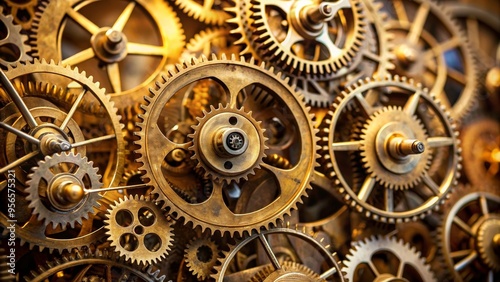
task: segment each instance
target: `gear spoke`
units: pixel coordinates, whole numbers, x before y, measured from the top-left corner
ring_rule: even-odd
[[[392,3],[393,6],[397,16],[398,21],[402,24],[409,23],[408,17],[406,11],[406,9],[403,3],[405,1],[403,0],[393,0]]]
[[[342,52],[342,50],[337,46],[334,43],[330,37],[326,25],[324,28],[324,32],[322,32],[320,36],[316,38],[316,41],[323,44],[327,49],[329,54],[329,58],[341,56]],[[314,60],[317,61],[319,60]]]
[[[266,252],[266,254],[270,260],[275,270],[280,270],[281,268],[281,266],[269,243],[265,237],[265,235],[261,233],[260,235],[259,233],[259,239]]]
[[[21,138],[22,138],[35,145],[40,145],[40,140],[22,131],[17,129],[10,125],[3,122],[0,122],[0,127],[1,127],[10,132],[16,135]]]
[[[4,71],[0,68],[0,81],[7,93],[10,97],[31,129],[35,128],[38,125],[36,121],[27,106],[22,99],[20,94],[17,91],[9,79]]]
[[[488,205],[486,197],[482,195],[482,196],[479,197],[479,201],[482,213],[484,214],[482,215],[488,215],[489,213]]]
[[[417,91],[416,93],[411,96],[410,97],[405,105],[403,109],[406,114],[410,115],[414,115],[416,111],[419,104],[421,93],[421,91]]]
[[[456,259],[465,257],[470,255],[474,250],[469,249],[466,249],[462,250],[456,251],[449,253],[449,255],[454,261]]]
[[[357,105],[361,107],[361,109],[366,116],[370,116],[375,112],[375,108],[371,106],[362,94],[363,93],[358,93],[353,97],[355,97]]]
[[[329,277],[335,275],[337,272],[338,274],[338,269],[335,267],[333,267],[323,272],[320,276],[320,278],[325,280]]]
[[[107,73],[112,86],[113,92],[118,93],[122,91],[122,85],[120,71],[118,62],[117,62],[110,64],[106,65]]]
[[[95,54],[94,50],[91,48],[87,48],[61,61],[63,65],[67,65],[74,66],[81,63],[93,58]]]
[[[92,35],[97,34],[101,28],[80,13],[72,8],[71,8],[67,11],[67,15],[70,17],[77,23],[86,30]]]
[[[431,137],[427,139],[427,144],[429,148],[433,148],[442,147],[452,146],[455,144],[453,138],[451,137]]]
[[[128,42],[127,45],[127,50],[128,54],[133,55],[137,55],[156,56],[167,56],[169,52],[168,49],[163,46],[152,45],[139,43]]]
[[[385,189],[384,192],[384,196],[385,210],[389,212],[393,212],[394,210],[394,190],[392,189]]]
[[[77,97],[75,101],[71,107],[65,118],[59,127],[61,130],[65,130],[68,124],[72,118],[74,114],[78,108],[84,96],[87,92],[86,88],[85,90],[84,88],[82,91]]]
[[[475,235],[470,226],[457,216],[456,215],[453,219],[453,223],[454,223],[469,235],[473,237],[475,236]]]
[[[465,86],[467,83],[467,78],[465,74],[456,70],[452,68],[448,67],[447,70],[447,75],[454,81],[458,83],[463,86]]]
[[[16,167],[37,156],[40,152],[39,150],[36,150],[12,162],[5,166],[0,169],[0,174],[6,173],[7,171]]]
[[[79,142],[74,143],[70,146],[73,148],[76,148],[82,146],[84,146],[97,143],[108,140],[114,139],[117,137],[116,134],[111,134],[103,136],[89,139]]]
[[[363,183],[363,184],[358,194],[358,198],[362,201],[367,201],[376,183],[376,179],[374,177],[368,176]]]
[[[440,196],[441,194],[439,185],[432,179],[430,175],[426,173],[423,178],[423,181],[426,185],[432,192],[435,196]]]
[[[131,1],[126,7],[123,11],[119,16],[115,23],[113,24],[112,29],[118,31],[123,31],[123,29],[128,21],[135,7],[136,3],[133,1]]]
[[[357,151],[361,150],[362,143],[361,139],[360,141],[354,141],[338,142],[332,143],[330,146],[333,151]]]
[[[414,19],[407,37],[409,42],[412,44],[417,44],[421,35],[428,16],[430,11],[430,6],[425,1],[421,3],[421,4]]]
[[[466,257],[457,263],[456,263],[454,267],[455,271],[459,271],[463,270],[466,266],[472,263],[478,256],[477,252],[475,251],[473,251]]]

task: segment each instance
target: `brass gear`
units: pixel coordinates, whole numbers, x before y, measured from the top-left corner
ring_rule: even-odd
[[[417,79],[433,92],[449,110],[453,119],[459,122],[469,113],[476,100],[478,81],[478,72],[476,62],[466,37],[451,17],[446,7],[432,0],[423,0],[396,2],[384,0],[384,7],[390,14],[396,17],[389,22],[389,32],[394,35],[395,68],[392,73]],[[453,53],[453,60],[444,55]],[[448,90],[453,87],[453,91]]]
[[[478,117],[473,120],[464,124],[461,131],[461,138],[463,150],[462,155],[464,159],[463,168],[466,177],[471,184],[476,186],[487,185],[494,187],[500,187],[500,120],[490,117]]]
[[[256,274],[249,280],[251,282],[276,281],[292,281],[315,282],[326,281],[325,279],[321,279],[319,275],[307,267],[301,264],[294,262],[286,261],[281,265],[282,269],[275,271],[272,265],[265,267]]]
[[[479,186],[473,187],[466,185],[458,188],[456,193],[453,193],[448,202],[443,208],[443,214],[442,221],[437,234],[441,253],[452,281],[476,281],[487,280],[490,276],[495,282],[500,276],[500,257],[498,253],[499,243],[497,238],[500,233],[500,195],[497,187]]]
[[[21,1],[17,0],[4,0],[7,10],[9,10],[9,14],[13,15],[15,23],[21,26],[23,30],[28,31],[32,28],[33,19],[35,18],[35,14],[38,9],[41,0],[25,0]]]
[[[141,146],[137,152],[142,156],[137,160],[143,164],[141,168],[145,173],[144,179],[149,179],[154,191],[176,217],[183,218],[204,230],[208,228],[213,232],[228,233],[232,235],[239,234],[268,227],[280,220],[296,206],[306,194],[316,162],[316,133],[302,100],[287,84],[269,70],[244,61],[237,61],[235,57],[228,61],[224,56],[219,60],[215,56],[210,60],[204,58],[199,62],[195,60],[177,66],[178,73],[170,72],[168,77],[164,77],[165,82],[159,83],[151,98],[146,98],[145,114],[141,116],[142,122],[137,125],[141,128],[137,144]],[[255,217],[252,213],[236,214],[230,210],[223,200],[228,181],[214,182],[212,191],[207,200],[202,203],[194,204],[188,203],[172,190],[166,177],[158,166],[171,151],[180,149],[186,151],[190,148],[194,149],[203,166],[209,168],[211,164],[205,162],[213,160],[206,157],[207,152],[200,145],[198,138],[206,133],[205,126],[213,120],[226,115],[222,110],[237,113],[252,129],[256,123],[249,120],[250,115],[239,110],[237,105],[240,92],[255,86],[265,87],[270,95],[275,96],[282,110],[290,111],[286,118],[292,120],[303,140],[293,152],[296,158],[291,169],[283,170],[264,163],[260,164],[262,170],[266,171],[276,182],[281,192],[274,202],[259,210],[260,217]],[[227,106],[219,110],[212,109],[205,118],[198,117],[199,123],[193,140],[178,144],[168,139],[156,124],[164,120],[161,115],[166,104],[178,94],[183,94],[180,89],[204,78],[214,79],[223,88]],[[228,179],[240,179],[249,173],[245,172],[239,175],[227,176]],[[258,145],[258,151],[262,149],[263,139],[257,144],[249,144],[248,149]],[[215,177],[225,181],[226,177],[216,173]],[[234,120],[228,116],[224,123]],[[210,146],[206,150],[219,150]],[[202,155],[198,153],[203,149]]]
[[[119,109],[142,102],[144,95],[168,64],[174,64],[183,51],[185,37],[178,17],[166,1],[159,0],[117,1],[57,0],[43,3],[43,10],[34,21],[33,35],[34,57],[60,61],[65,65],[78,66],[88,72],[106,88]],[[142,27],[139,34],[136,27],[139,23]],[[117,19],[113,22],[108,22]]]
[[[26,198],[30,203],[28,207],[33,208],[33,214],[37,216],[38,220],[44,221],[45,225],[52,225],[53,230],[60,226],[64,229],[68,223],[73,229],[76,223],[81,224],[83,219],[88,219],[89,213],[93,213],[95,208],[99,206],[98,202],[100,198],[99,193],[87,193],[87,190],[98,189],[103,185],[100,181],[101,176],[97,174],[97,168],[93,167],[93,163],[88,161],[87,157],[83,157],[72,152],[56,153],[51,156],[46,156],[44,160],[38,162],[38,166],[33,168],[33,173],[29,175],[29,179],[27,182],[28,187],[25,192],[28,194]]]
[[[226,276],[243,279],[250,277],[258,281],[348,281],[341,270],[342,264],[337,260],[336,255],[329,250],[330,246],[324,246],[321,241],[309,235],[297,230],[283,227],[278,227],[268,230],[262,231],[241,239],[234,244],[229,246],[229,251],[223,253],[214,269],[217,272],[211,276],[218,282],[224,281]],[[261,250],[265,259],[250,269],[239,269],[233,265],[241,253],[246,250],[250,250],[254,254],[259,250]],[[277,254],[281,252],[281,248],[272,245],[273,239],[279,241],[280,236],[288,242],[296,242],[289,245],[292,249],[290,251],[297,261],[289,260],[280,261]]]
[[[166,258],[171,249],[173,241],[173,228],[160,206],[154,203],[150,198],[136,195],[133,196],[121,198],[112,205],[108,211],[107,218],[104,222],[107,230],[106,234],[109,236],[110,245],[122,256],[128,261],[144,265],[156,263]]]
[[[195,275],[200,282],[209,278],[211,274],[211,271],[215,265],[219,256],[219,249],[216,243],[210,238],[206,237],[207,238],[195,238],[189,242],[186,248],[184,256],[187,268]]]
[[[259,122],[254,119],[250,113],[246,112],[243,108],[239,109],[230,108],[229,105],[224,106],[220,105],[216,110],[212,105],[209,112],[204,112],[204,116],[198,119],[199,123],[193,127],[195,133],[188,136],[192,138],[193,146],[188,148],[194,152],[192,159],[197,160],[197,167],[202,168],[205,172],[205,176],[211,178],[215,181],[230,183],[232,181],[248,180],[248,176],[255,173],[255,169],[260,169],[260,165],[265,155],[264,151],[268,148],[265,144],[266,138]],[[218,147],[215,151],[212,147]]]
[[[271,62],[280,68],[299,75],[307,74],[318,75],[324,75],[334,72],[347,65],[357,53],[363,42],[366,25],[366,20],[362,3],[358,0],[344,0],[333,2],[323,2],[318,5],[317,1],[310,0],[304,1],[291,1],[281,0],[277,1],[257,0],[252,0],[250,9],[252,13],[252,26],[258,37],[255,41],[254,47],[262,60]],[[314,53],[308,53],[311,49]]]
[[[27,62],[33,60],[27,53],[31,51],[31,47],[26,43],[28,39],[27,35],[22,35],[21,32],[22,27],[18,25],[14,24],[14,20],[12,15],[4,15],[2,6],[0,9],[0,27],[2,27],[0,30],[0,45],[2,48],[2,53],[0,57],[0,68],[6,70],[8,65],[15,64],[21,62]]]
[[[346,277],[350,282],[369,281],[427,281],[425,282],[437,281],[430,267],[415,249],[399,240],[392,238],[377,236],[373,236],[363,241],[353,242],[350,252],[342,263],[346,266],[342,269],[346,273]],[[391,263],[390,259],[396,259],[396,266],[386,264]],[[388,261],[383,261],[384,257]],[[382,254],[388,254],[383,257]],[[412,267],[404,267],[408,265]],[[390,269],[396,267],[398,269]]]
[[[253,58],[258,62],[262,61],[261,60],[260,56],[254,48],[255,44],[254,28],[250,25],[254,20],[251,18],[250,1],[246,0],[230,0],[231,5],[225,9],[231,17],[226,21],[228,25],[231,29],[230,34],[238,38],[233,44],[240,47],[240,55],[249,58]]]
[[[408,155],[400,158],[391,154],[390,149],[386,144],[380,144],[380,140],[388,140],[392,138],[401,138],[415,140],[420,140],[425,148],[428,146],[427,141],[427,132],[416,116],[405,113],[402,107],[387,106],[372,114],[365,123],[360,137],[362,141],[361,150],[362,161],[367,172],[385,187],[391,189],[408,189],[417,186],[421,181],[425,173],[429,168],[432,156],[428,150],[417,154]]]
[[[339,96],[333,106],[334,110],[325,119],[320,135],[324,150],[329,152],[323,155],[325,168],[329,177],[334,179],[334,184],[348,205],[368,217],[378,221],[391,223],[414,220],[423,217],[439,207],[457,181],[461,159],[457,134],[449,116],[433,97],[413,81],[397,77],[376,78],[361,80]],[[343,119],[350,112],[366,119],[359,140],[343,139],[337,133]],[[367,176],[362,181],[361,187],[355,187],[349,176],[348,168],[339,166],[339,161],[346,157],[349,152],[356,152],[360,154],[363,163],[359,165]],[[426,107],[427,111],[435,114],[439,122],[435,126],[439,125],[443,133],[435,136],[426,136],[426,129],[419,120],[419,113],[416,109],[422,106]],[[443,162],[443,175],[432,176],[427,173],[429,157],[425,151],[439,150],[447,150],[447,160]],[[412,197],[416,193],[420,199],[416,205],[403,207],[401,202],[407,197]],[[400,183],[397,178],[411,174],[415,171],[416,175]],[[376,121],[377,116],[383,117],[381,124]],[[381,179],[381,172],[388,174]],[[408,186],[407,180],[416,187]],[[413,189],[401,189],[405,187],[413,187]],[[417,141],[412,138],[424,138]],[[394,120],[387,118],[392,115]],[[382,196],[382,201],[377,200]]]
[[[183,60],[189,60],[193,57],[199,58],[202,55],[209,56],[213,53],[219,56],[223,54],[223,53],[229,56],[233,55],[239,56],[241,47],[238,45],[234,44],[235,38],[230,33],[230,29],[226,27],[218,27],[216,28],[208,28],[195,35],[188,43],[182,56]]]
[[[229,17],[229,15],[223,10],[227,5],[228,1],[218,0],[175,0],[175,4],[185,13],[189,16],[204,23],[209,25],[213,25],[222,26]]]

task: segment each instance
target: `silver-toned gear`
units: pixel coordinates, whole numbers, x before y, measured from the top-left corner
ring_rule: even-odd
[[[135,196],[121,198],[112,205],[108,211],[107,218],[104,222],[106,225],[106,233],[109,237],[110,245],[122,256],[128,261],[145,265],[159,262],[167,256],[171,249],[173,241],[173,229],[171,223],[160,206],[147,197],[135,195]]]
[[[3,14],[3,9],[4,8],[0,7],[0,46],[2,49],[0,56],[0,68],[7,69],[7,65],[15,64],[20,62],[24,62],[31,61],[32,57],[27,54],[31,51],[31,47],[26,43],[28,39],[27,35],[22,35],[21,32],[22,27],[18,25],[14,24],[14,20],[12,16]]]
[[[89,213],[93,213],[95,208],[99,206],[98,202],[101,197],[99,193],[88,193],[87,191],[101,188],[102,184],[100,181],[101,176],[97,174],[98,169],[93,166],[93,162],[88,161],[87,157],[83,157],[79,154],[76,155],[72,152],[65,152],[55,154],[51,156],[46,156],[44,160],[39,161],[37,166],[32,169],[33,173],[29,175],[29,179],[27,182],[28,187],[25,192],[28,194],[26,198],[30,202],[29,207],[33,209],[33,214],[37,216],[38,220],[44,221],[45,225],[52,225],[53,230],[58,227],[65,228],[68,223],[73,229],[76,223],[81,224],[83,219],[88,219]]]
[[[343,261],[344,266],[343,270],[346,274],[346,278],[351,282],[368,281],[437,281],[430,267],[415,249],[408,244],[404,244],[401,240],[398,240],[393,237],[392,238],[377,236],[373,236],[363,241],[358,241],[353,243],[350,253],[346,255],[346,260]]]
[[[460,186],[456,193],[452,194],[447,204],[443,208],[444,212],[441,225],[438,229],[438,242],[442,256],[453,281],[494,281],[500,279],[500,257],[499,253],[500,243],[500,195],[497,187],[473,186]]]
[[[323,155],[328,176],[334,179],[334,184],[338,189],[346,203],[368,217],[378,221],[391,223],[414,220],[423,217],[439,207],[457,181],[459,174],[461,158],[457,133],[449,116],[434,97],[414,81],[397,77],[377,78],[361,80],[339,96],[333,106],[334,110],[325,118],[323,128],[320,132],[322,148],[330,153]],[[364,118],[362,133],[351,137],[359,136],[359,139],[345,138],[337,134],[345,116],[350,112]],[[357,166],[363,168],[364,179],[359,182],[350,180],[350,170],[338,164],[351,152],[360,154],[362,162]],[[442,166],[444,175],[430,175],[428,171],[430,158],[436,150],[443,150],[448,152]],[[421,122],[421,113],[417,109],[425,106],[427,113],[435,114],[437,122],[432,125],[440,128],[439,133],[434,136],[427,136],[427,125]],[[410,205],[404,203],[408,197],[417,197],[417,203]]]
[[[357,53],[364,39],[366,20],[362,3],[358,0],[344,0],[333,2],[323,1],[319,4],[314,0],[302,1],[291,1],[281,0],[277,1],[259,0],[252,0],[250,9],[252,12],[251,16],[253,20],[252,25],[254,32],[258,35],[255,41],[254,48],[263,60],[271,62],[276,66],[293,73],[300,74],[325,75],[334,72],[347,65]]]
[[[195,238],[189,242],[186,248],[184,256],[187,268],[191,271],[196,278],[201,281],[208,279],[211,275],[211,271],[215,265],[219,256],[219,248],[217,244],[211,238],[205,237],[207,238]]]
[[[141,146],[137,152],[142,156],[137,160],[143,164],[141,168],[145,173],[144,179],[149,179],[154,191],[170,210],[173,215],[192,223],[194,227],[201,226],[203,231],[208,228],[212,232],[228,233],[232,235],[247,233],[274,225],[301,202],[301,198],[306,195],[316,162],[316,131],[312,126],[311,120],[302,99],[287,84],[271,71],[243,60],[238,61],[234,56],[229,60],[223,56],[220,60],[214,55],[210,60],[205,57],[200,61],[194,60],[177,66],[178,73],[170,72],[152,93],[153,97],[148,97],[144,115],[140,116],[143,121],[137,125],[142,129],[138,134],[141,139],[136,143]],[[188,203],[171,188],[167,177],[159,164],[172,152],[180,149],[186,151],[193,147],[197,153],[196,158],[203,163],[203,167],[210,168],[210,173],[215,170],[210,166],[221,165],[211,163],[215,154],[226,161],[222,162],[223,169],[231,171],[231,160],[249,152],[259,152],[257,159],[261,158],[263,140],[258,138],[252,144],[244,143],[242,148],[237,144],[229,145],[224,141],[230,136],[261,136],[256,127],[261,120],[241,110],[239,98],[260,87],[273,97],[277,112],[286,114],[285,119],[291,123],[297,135],[302,138],[300,143],[294,143],[294,150],[290,152],[294,156],[293,168],[286,170],[264,163],[260,163],[260,171],[264,171],[273,180],[280,191],[272,203],[267,203],[257,211],[242,213],[235,213],[224,200],[224,195],[231,188],[228,181],[213,181],[213,186],[207,199],[201,203]],[[221,100],[226,106],[218,110],[214,108],[204,117],[197,117],[198,121],[197,132],[191,136],[192,139],[180,144],[173,141],[164,133],[158,124],[164,120],[162,116],[166,105],[178,95],[184,95],[183,88],[203,79],[210,79],[217,82],[218,87],[222,89]],[[215,174],[217,180],[240,179],[248,175],[248,171],[244,170],[238,174]],[[205,130],[208,123],[218,127],[217,120],[222,123],[216,132]],[[199,154],[201,144],[205,147],[203,154]],[[259,217],[254,216],[255,212],[259,213]],[[269,112],[270,118],[275,114]],[[255,110],[247,107],[244,110]],[[228,161],[227,168],[223,166]],[[209,138],[204,137],[205,132]]]
[[[342,264],[337,261],[336,254],[332,254],[329,250],[330,246],[324,246],[321,241],[314,238],[309,235],[294,229],[279,227],[253,234],[239,241],[235,245],[231,245],[229,252],[223,252],[223,256],[219,258],[219,265],[214,266],[216,273],[211,276],[218,282],[223,282],[226,276],[239,280],[253,278],[259,281],[347,281],[344,274],[341,270]],[[257,260],[257,265],[250,269],[238,269],[235,263],[244,250],[251,252],[266,258],[262,260]],[[284,246],[273,246],[273,242],[280,243],[280,238],[286,242],[292,242],[288,245],[290,250],[284,250]],[[284,258],[279,257],[284,253]]]
[[[460,122],[470,111],[475,103],[477,94],[478,78],[477,64],[474,58],[472,49],[466,37],[452,18],[446,7],[433,0],[397,1],[383,0],[384,8],[394,17],[389,23],[389,30],[394,36],[395,69],[391,73],[414,78],[429,88],[431,93],[435,94],[444,106],[450,110],[450,115],[456,122]]]
[[[224,10],[226,7],[228,1],[216,0],[175,0],[175,4],[185,13],[189,16],[206,24],[213,25],[222,26],[229,17],[229,16]]]

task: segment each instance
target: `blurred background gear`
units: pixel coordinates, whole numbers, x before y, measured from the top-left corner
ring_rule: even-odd
[[[485,0],[5,0],[0,2],[0,262],[0,281],[161,281],[165,282],[234,281],[493,281],[500,280],[500,177],[500,44],[500,2]],[[9,263],[13,247],[15,252],[15,271]]]

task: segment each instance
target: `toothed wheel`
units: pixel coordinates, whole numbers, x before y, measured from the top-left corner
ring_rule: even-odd
[[[10,15],[4,15],[2,6],[0,9],[0,45],[2,49],[2,56],[0,56],[0,67],[3,69],[7,69],[7,66],[13,64],[30,61],[32,58],[27,53],[31,51],[31,47],[26,43],[28,39],[27,35],[22,35],[21,32],[22,27],[18,25],[14,24],[14,18]]]
[[[151,264],[156,263],[164,259],[169,253],[173,244],[173,227],[160,207],[147,197],[135,195],[137,196],[126,197],[113,204],[108,211],[107,220],[105,220],[108,238],[115,250],[129,262],[141,264]]]
[[[424,281],[426,282],[437,281],[429,266],[416,250],[403,242],[394,238],[373,236],[363,241],[354,242],[346,260],[342,263],[346,266],[342,269],[346,273],[346,277],[350,282],[369,281]]]
[[[239,241],[234,245],[230,246],[229,252],[224,252],[223,257],[219,258],[220,265],[215,266],[216,274],[211,276],[218,282],[224,281],[229,277],[233,278],[246,279],[250,276],[252,281],[347,281],[341,269],[341,263],[337,261],[336,254],[333,254],[322,243],[315,238],[294,229],[280,227],[264,231],[258,234],[254,234]],[[251,256],[263,259],[256,259],[256,265],[249,269],[245,268],[240,269],[237,263],[239,257]]]
[[[197,279],[201,281],[210,278],[211,272],[216,263],[219,256],[219,250],[217,245],[214,241],[209,238],[194,238],[186,247],[184,257],[186,264],[188,268],[193,274]]]
[[[254,47],[262,60],[271,61],[279,67],[298,74],[326,75],[336,71],[347,65],[356,54],[364,39],[366,21],[362,5],[359,0],[342,0],[334,2],[323,1],[319,4],[312,0],[303,1],[273,0],[251,0],[251,9],[252,26],[258,36],[255,41]]]
[[[259,123],[252,117],[251,113],[247,113],[244,109],[233,109],[228,106],[224,107],[220,105],[216,110],[213,106],[209,112],[205,112],[203,117],[198,119],[199,123],[193,127],[195,133],[189,136],[193,139],[193,146],[188,148],[194,152],[192,158],[198,161],[197,167],[201,168],[205,171],[205,175],[217,181],[225,181],[228,183],[232,181],[248,180],[248,176],[255,173],[255,169],[259,169],[263,159],[265,156],[264,151],[268,148],[265,144],[267,139],[264,135],[264,131]]]
[[[500,196],[497,187],[477,186],[461,186],[452,196],[444,207],[444,213],[442,223],[438,230],[438,243],[448,271],[454,281],[497,281],[500,277],[500,257],[499,253],[500,245]]]
[[[326,168],[346,203],[366,216],[378,221],[392,223],[413,220],[428,214],[442,203],[456,182],[460,168],[459,143],[456,132],[448,115],[428,92],[405,78],[382,78],[361,80],[341,95],[334,104],[334,110],[325,119],[321,133],[323,148],[330,153],[323,156]],[[343,121],[349,114],[361,117],[363,126],[360,134],[355,134],[347,138],[337,134]],[[352,153],[358,155],[361,162],[356,166],[364,168],[361,175],[367,175],[363,180],[353,181],[350,176],[352,168],[339,165],[339,161]],[[435,155],[442,157],[442,175],[430,175],[428,171],[430,162]],[[422,120],[422,115],[430,115],[437,117],[431,131]],[[416,204],[409,205],[407,200],[416,197]],[[428,136],[428,132],[440,132],[432,136]],[[447,153],[439,155],[438,151]]]
[[[99,189],[103,185],[100,181],[101,176],[97,174],[98,169],[94,167],[92,162],[89,162],[87,158],[80,155],[75,155],[71,152],[60,153],[50,156],[46,156],[44,160],[38,162],[38,166],[33,168],[33,173],[28,176],[27,200],[30,201],[29,207],[33,209],[33,214],[37,215],[38,220],[44,221],[45,225],[52,225],[53,229],[60,227],[65,228],[68,223],[72,228],[77,223],[81,224],[83,219],[87,219],[90,212],[93,213],[93,209],[99,206],[98,201],[101,196],[97,193],[87,193],[86,190]]]
[[[175,4],[185,13],[189,16],[195,19],[207,24],[211,24],[221,26],[224,24],[225,20],[229,18],[229,15],[223,10],[227,5],[228,1],[214,0],[175,0]]]
[[[234,57],[230,60],[213,58],[209,60],[204,57],[201,62],[194,61],[177,66],[178,73],[170,72],[152,93],[152,97],[148,98],[138,135],[140,148],[137,152],[142,156],[137,160],[144,164],[141,168],[145,173],[144,179],[149,179],[154,191],[176,217],[184,217],[186,221],[214,232],[228,233],[232,235],[270,227],[296,206],[306,194],[316,162],[316,133],[302,99],[277,75],[266,69],[244,61],[237,61]],[[201,81],[211,81],[219,92],[212,97],[194,126],[195,131],[186,143],[178,144],[168,136],[169,129],[163,127],[164,115],[172,116],[168,109],[171,101],[190,98],[184,90]],[[169,178],[159,165],[176,152],[194,151],[199,164],[211,178],[213,185],[206,193],[204,199],[196,203],[188,202],[175,192],[169,184]],[[235,202],[240,200],[242,182],[250,181],[257,170],[271,180],[271,188],[277,191],[270,202],[261,202],[258,208],[238,212],[234,210]],[[273,146],[292,141],[283,138],[288,130],[302,140],[272,152],[283,155],[292,160],[290,169],[279,168],[261,161],[267,150],[266,138]],[[271,97],[265,106],[266,115],[258,115],[262,107],[247,107],[244,101],[260,97]],[[289,128],[278,127],[287,124]],[[268,125],[280,123],[274,127]]]

